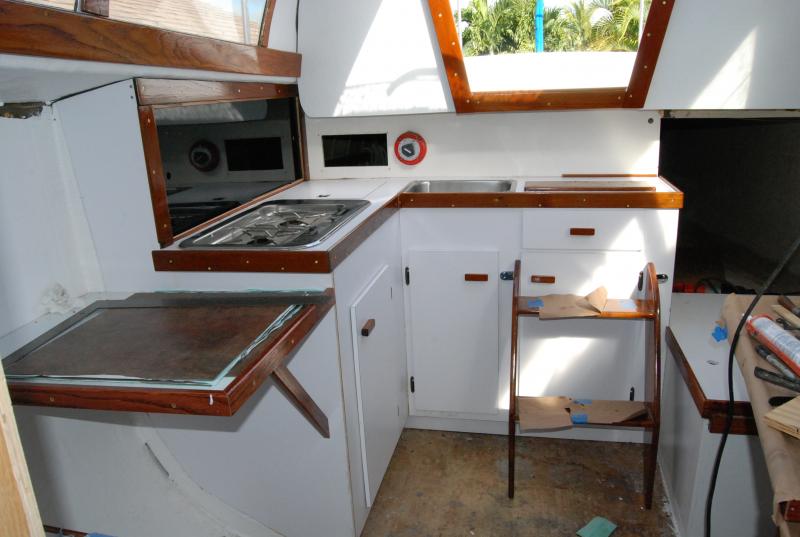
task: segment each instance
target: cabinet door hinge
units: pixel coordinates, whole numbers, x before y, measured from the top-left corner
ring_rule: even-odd
[[[410,285],[410,269],[409,267],[405,267],[405,283],[406,285]]]
[[[410,379],[410,389],[411,393],[414,393],[415,391],[415,380],[414,376],[411,376]]]

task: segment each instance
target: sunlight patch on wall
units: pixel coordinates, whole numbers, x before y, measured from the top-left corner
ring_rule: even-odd
[[[690,108],[746,108],[750,91],[757,40],[757,29],[753,29],[732,54],[726,62],[698,96]]]
[[[341,116],[389,111],[394,113],[403,112],[447,111],[447,103],[433,52],[422,3],[393,0],[383,0],[378,10],[354,62],[336,106],[334,116]],[[425,103],[425,109],[420,109],[420,103]]]
[[[581,337],[559,337],[542,341],[527,358],[527,365],[520,370],[519,385],[519,394],[526,396],[536,396],[549,395],[547,390],[552,378],[570,369],[588,349],[593,342],[593,338]],[[508,398],[508,392],[506,392],[506,401]]]

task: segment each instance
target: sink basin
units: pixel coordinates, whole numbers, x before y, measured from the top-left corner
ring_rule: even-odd
[[[515,181],[509,180],[426,180],[413,182],[407,186],[404,192],[417,193],[470,193],[493,192],[508,192],[513,190],[515,186]]]
[[[206,230],[200,232],[180,243],[180,248],[228,248],[291,249],[306,248],[319,244],[344,224],[369,205],[369,201],[336,199],[328,200],[310,199],[267,201],[236,215]]]

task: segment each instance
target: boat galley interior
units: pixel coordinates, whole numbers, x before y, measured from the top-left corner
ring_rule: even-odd
[[[0,537],[800,537],[800,222],[794,203],[800,201],[800,2],[794,0],[0,0]]]

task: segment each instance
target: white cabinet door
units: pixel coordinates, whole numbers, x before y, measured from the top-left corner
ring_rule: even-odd
[[[410,251],[408,255],[409,283],[408,287],[410,326],[410,363],[414,380],[413,409],[422,413],[496,414],[498,406],[499,345],[498,334],[498,312],[499,286],[498,251]]]
[[[372,505],[395,448],[403,427],[400,404],[406,404],[405,378],[402,372],[404,331],[401,309],[393,305],[399,298],[399,291],[392,288],[388,266],[384,266],[373,280],[357,298],[350,309],[361,435],[362,461],[365,477],[364,481],[367,507]]]

